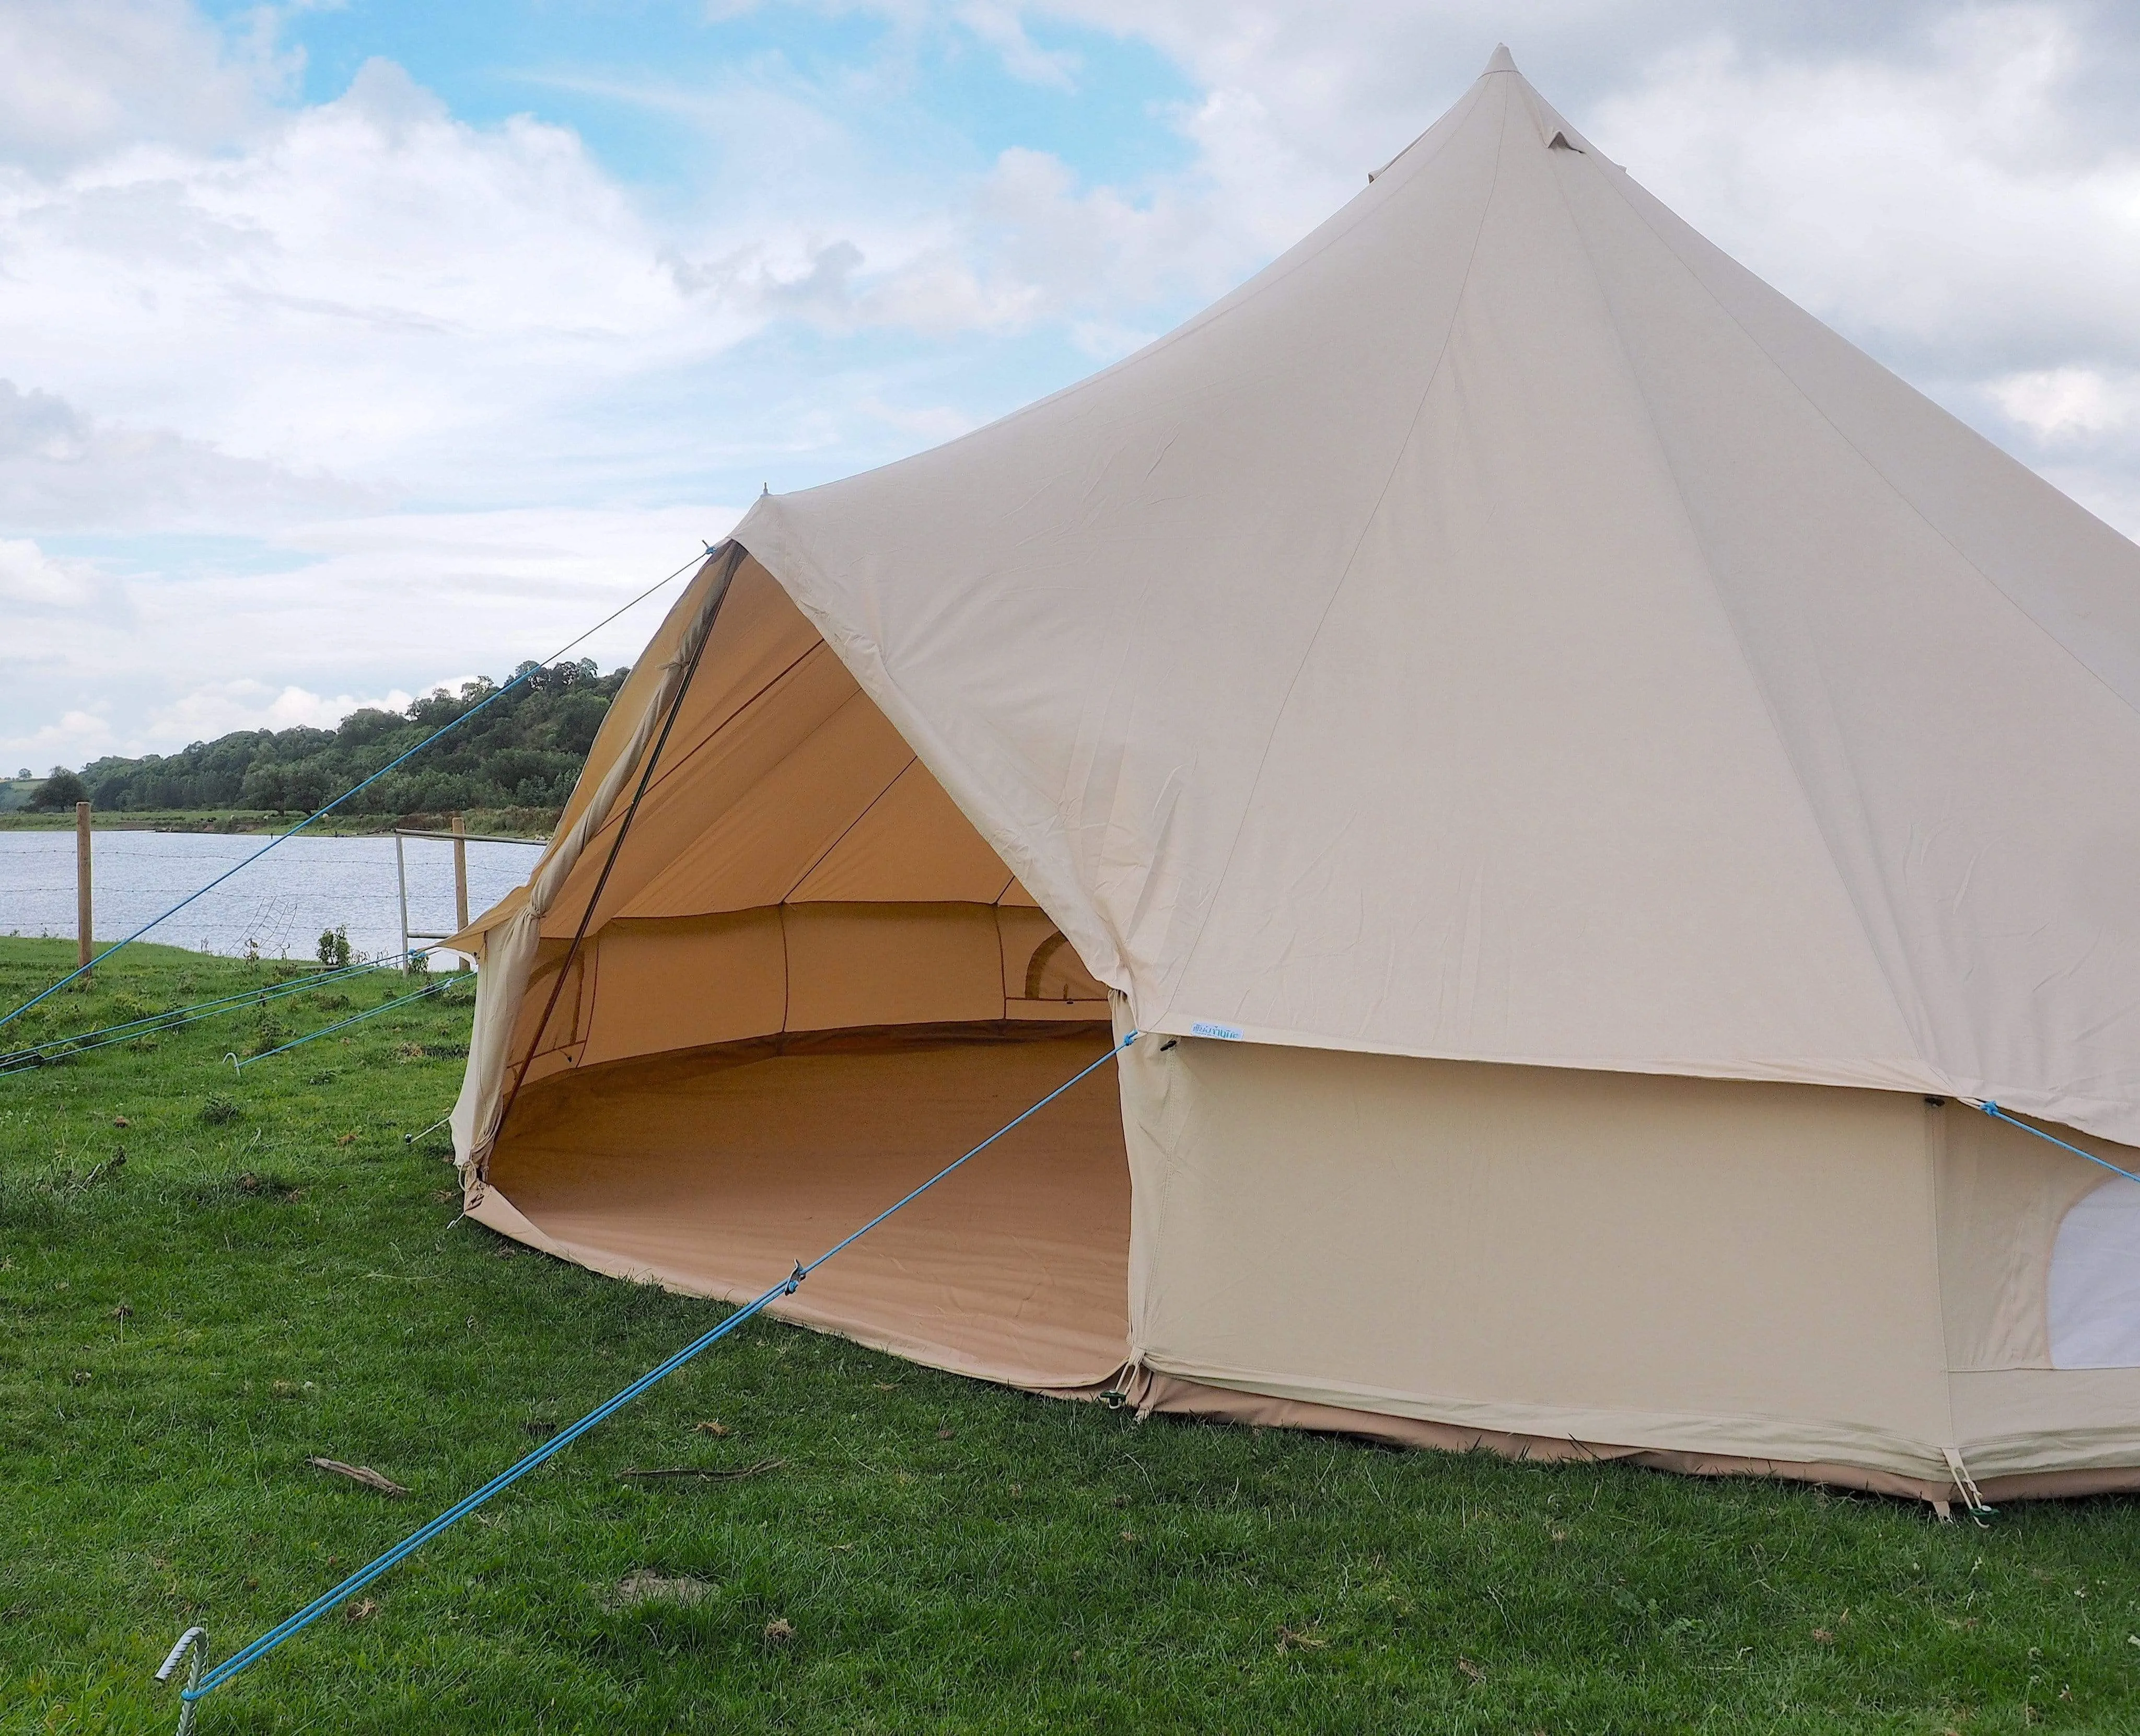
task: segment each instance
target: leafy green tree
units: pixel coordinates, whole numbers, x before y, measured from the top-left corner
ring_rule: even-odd
[[[50,811],[70,808],[81,802],[92,799],[90,790],[80,776],[63,767],[54,767],[51,774],[32,793],[28,806],[34,810]]]
[[[309,814],[321,807],[330,797],[331,773],[326,767],[314,760],[309,760],[287,768],[283,779],[283,799],[290,810]]]
[[[590,659],[552,665],[523,664],[527,680],[499,698],[498,684],[484,677],[423,695],[400,713],[368,707],[350,714],[332,730],[242,731],[165,756],[98,759],[81,775],[99,807],[124,810],[245,807],[278,812],[312,812],[392,763],[443,726],[467,716],[468,723],[362,792],[343,811],[391,816],[503,806],[557,807],[565,800],[627,670],[602,674]]]
[[[269,763],[255,765],[248,770],[240,786],[238,800],[244,807],[280,812],[286,809],[285,785],[286,767]]]

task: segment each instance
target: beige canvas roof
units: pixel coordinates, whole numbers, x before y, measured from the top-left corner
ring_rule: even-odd
[[[1200,317],[1112,369],[971,436],[872,473],[757,503],[735,535],[796,601],[906,743],[1143,1028],[1340,1050],[1971,1095],[2128,1142],[2140,1134],[2140,551],[1701,239],[1544,103],[1502,52],[1460,104],[1320,229]]]

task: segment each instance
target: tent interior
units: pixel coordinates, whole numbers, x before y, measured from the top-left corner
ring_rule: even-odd
[[[746,1298],[882,1208],[1112,1047],[1107,993],[769,574],[747,559],[735,572],[643,793],[592,834],[547,919],[512,1042],[508,1110],[489,1162],[483,1221],[596,1269],[729,1300]],[[991,1149],[989,1160],[903,1212],[781,1305],[783,1316],[956,1371],[1044,1390],[1097,1390],[1126,1359],[1130,1185],[1116,1081],[1102,1069]]]

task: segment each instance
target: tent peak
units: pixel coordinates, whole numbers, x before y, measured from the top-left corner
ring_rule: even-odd
[[[1507,72],[1513,73],[1518,71],[1509,47],[1504,44],[1497,44],[1481,76]]]

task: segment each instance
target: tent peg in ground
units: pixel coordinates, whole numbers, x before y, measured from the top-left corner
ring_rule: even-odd
[[[196,1625],[186,1630],[177,1640],[156,1673],[155,1679],[159,1683],[169,1682],[190,1650],[191,1662],[185,1694],[197,1689],[207,1660],[209,1645],[206,1628]],[[196,1718],[196,1702],[183,1698],[176,1736],[189,1736]]]

